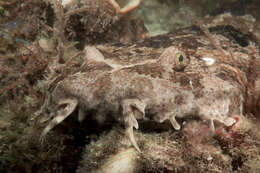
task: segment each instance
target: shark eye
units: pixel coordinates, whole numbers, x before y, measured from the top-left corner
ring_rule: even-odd
[[[179,62],[182,62],[184,58],[183,57],[181,54],[179,57]]]
[[[172,68],[176,71],[180,71],[182,70],[188,65],[189,61],[184,53],[180,52],[179,52],[175,54],[174,58],[175,66]]]
[[[185,59],[185,56],[181,53],[177,53],[175,56],[175,62],[176,64],[180,64],[184,63]]]

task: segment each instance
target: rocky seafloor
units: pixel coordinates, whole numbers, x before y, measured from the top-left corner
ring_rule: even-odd
[[[55,28],[56,23],[54,5],[48,1],[0,1],[0,107],[0,172],[6,173],[55,172],[76,172],[80,173],[91,172],[120,172],[125,173],[144,172],[151,173],[166,172],[241,172],[256,173],[260,172],[260,146],[259,111],[254,114],[247,114],[239,121],[237,130],[218,129],[222,132],[216,135],[210,132],[207,125],[199,120],[187,119],[178,120],[184,124],[180,132],[172,129],[169,123],[140,122],[140,129],[135,131],[135,136],[142,153],[136,151],[124,134],[123,128],[113,121],[101,126],[94,120],[90,118],[81,123],[76,120],[77,110],[70,117],[60,124],[49,134],[42,145],[39,141],[39,136],[43,127],[35,122],[35,114],[40,108],[45,97],[44,83],[46,74],[45,65],[41,60],[29,61],[31,56],[36,59],[40,54],[34,54],[35,49],[31,47],[36,40],[40,40],[39,42],[45,52],[44,56],[51,57],[57,54],[55,47],[57,43],[51,39],[55,35],[45,28],[43,23]],[[72,17],[65,32],[70,42],[80,42],[72,52],[76,52],[86,45],[113,41],[120,42],[135,42],[148,37],[167,33],[184,27],[188,27],[194,24],[193,20],[185,14],[185,10],[194,15],[200,17],[207,27],[212,27],[220,23],[224,25],[228,23],[240,31],[235,33],[245,35],[253,39],[255,43],[259,45],[260,31],[260,15],[257,8],[258,1],[231,0],[219,1],[169,1],[153,0],[149,1],[143,1],[134,14],[127,18],[111,20],[115,13],[109,11],[108,16],[97,18],[108,22],[103,25],[92,25],[96,32],[92,31],[84,18],[84,14]],[[94,10],[88,13],[92,18],[102,10]],[[95,24],[95,20],[90,20],[90,25]],[[87,38],[81,35],[85,32]],[[259,56],[259,49],[255,52]],[[133,29],[139,31],[133,33]],[[22,47],[21,43],[28,48]],[[242,20],[241,24],[237,25]]]

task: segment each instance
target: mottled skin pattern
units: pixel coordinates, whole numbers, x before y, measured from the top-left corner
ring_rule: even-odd
[[[180,126],[174,117],[184,117],[189,115],[193,115],[205,120],[209,120],[212,130],[214,130],[214,120],[218,121],[230,127],[235,122],[234,115],[242,115],[243,111],[243,103],[244,99],[243,88],[230,72],[224,71],[221,64],[230,65],[225,62],[221,62],[221,54],[208,45],[207,39],[200,35],[189,35],[180,33],[176,36],[168,36],[157,48],[156,41],[159,37],[155,37],[151,40],[145,40],[135,45],[110,45],[86,48],[86,66],[84,70],[69,76],[59,82],[56,87],[51,93],[51,98],[47,106],[52,105],[57,108],[54,118],[43,131],[42,138],[56,125],[60,123],[78,107],[79,111],[79,120],[82,121],[88,111],[96,112],[94,116],[105,116],[111,115],[126,127],[126,132],[135,148],[140,151],[133,135],[133,127],[138,128],[138,124],[137,119],[142,118],[146,116],[158,122],[169,120],[175,129],[179,130]],[[248,57],[247,54],[234,49],[234,54],[239,53],[242,62]],[[213,59],[215,63],[209,64],[203,60],[204,57]],[[239,50],[248,51],[248,48],[242,48]],[[182,44],[179,44],[179,39],[182,39]],[[245,62],[244,69],[247,65]],[[220,35],[219,39],[223,39]],[[152,46],[148,46],[153,42]]]

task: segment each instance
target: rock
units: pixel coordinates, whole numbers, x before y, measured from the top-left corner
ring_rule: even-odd
[[[120,13],[120,9],[116,8],[118,4],[115,6],[113,6],[116,1],[100,0],[94,0],[96,1],[88,0],[77,0],[72,1],[65,1],[72,5],[66,5],[64,9],[68,12],[71,12],[80,8],[87,9],[82,12],[76,13],[70,17],[66,26],[66,32],[70,39],[82,42],[89,44],[103,43],[108,42],[130,42],[145,38],[147,34],[146,28],[145,28],[141,19],[136,16],[133,10]],[[130,0],[126,2],[131,2],[135,3],[135,0]],[[124,10],[124,8],[121,9]]]
[[[109,133],[104,135],[96,142],[94,142],[89,145],[87,145],[84,153],[82,157],[83,158],[77,171],[77,173],[84,173],[88,172],[95,173],[111,173],[115,172],[122,173],[131,173],[144,172],[150,170],[159,170],[164,168],[167,170],[171,170],[175,167],[180,168],[184,166],[184,163],[181,157],[181,151],[182,147],[180,143],[170,140],[176,138],[176,133],[172,133],[166,132],[159,134],[154,133],[150,134],[146,134],[137,132],[135,135],[142,145],[141,146],[142,153],[138,153],[134,148],[130,147],[129,142],[119,130],[113,129]]]

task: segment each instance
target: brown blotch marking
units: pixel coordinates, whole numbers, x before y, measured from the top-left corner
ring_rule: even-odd
[[[198,99],[204,97],[204,92],[201,90],[205,87],[201,85],[200,80],[202,78],[201,75],[196,75],[198,74],[192,75],[190,73],[191,82],[192,80],[192,85],[193,89],[191,90],[195,98]],[[190,83],[189,84],[189,88],[191,88]]]
[[[201,86],[200,80],[202,77],[202,76],[198,74],[193,74],[195,75],[189,75],[192,81],[192,85],[194,89],[198,88],[202,88],[202,84]]]
[[[185,103],[184,99],[182,95],[177,95],[174,100],[174,103],[178,105],[180,105],[185,104]]]
[[[189,89],[190,87],[190,80],[187,76],[187,75],[181,72],[175,72],[173,73],[172,73],[171,77],[171,81],[175,83],[179,83],[183,89]]]
[[[95,87],[93,95],[99,99],[104,97],[108,90],[110,90],[111,86],[111,78],[109,74],[105,74],[105,75],[97,79],[93,85],[94,89]]]
[[[203,87],[199,88],[196,89],[192,91],[194,92],[192,92],[194,96],[196,99],[200,99],[200,98],[204,97],[204,92],[202,91]]]
[[[196,76],[195,75],[192,81],[193,87],[194,89],[192,91],[193,94],[196,99],[198,99],[204,97],[204,92],[202,91],[204,87],[203,84],[202,86],[200,82],[201,76],[199,75]]]
[[[160,66],[157,64],[154,63],[152,64],[136,65],[136,66],[128,68],[127,71],[132,72],[130,73],[135,72],[141,75],[145,75],[150,76],[154,78],[162,78],[162,74],[164,71],[164,69]]]
[[[190,83],[190,79],[189,78],[185,76],[182,76],[179,78],[180,84],[182,87],[189,87]]]
[[[194,89],[200,87],[201,87],[201,83],[200,82],[201,76],[196,74],[187,74],[183,73],[182,75],[179,75],[178,79],[180,83],[180,84],[182,87],[191,88],[190,80],[192,83],[193,90]]]

